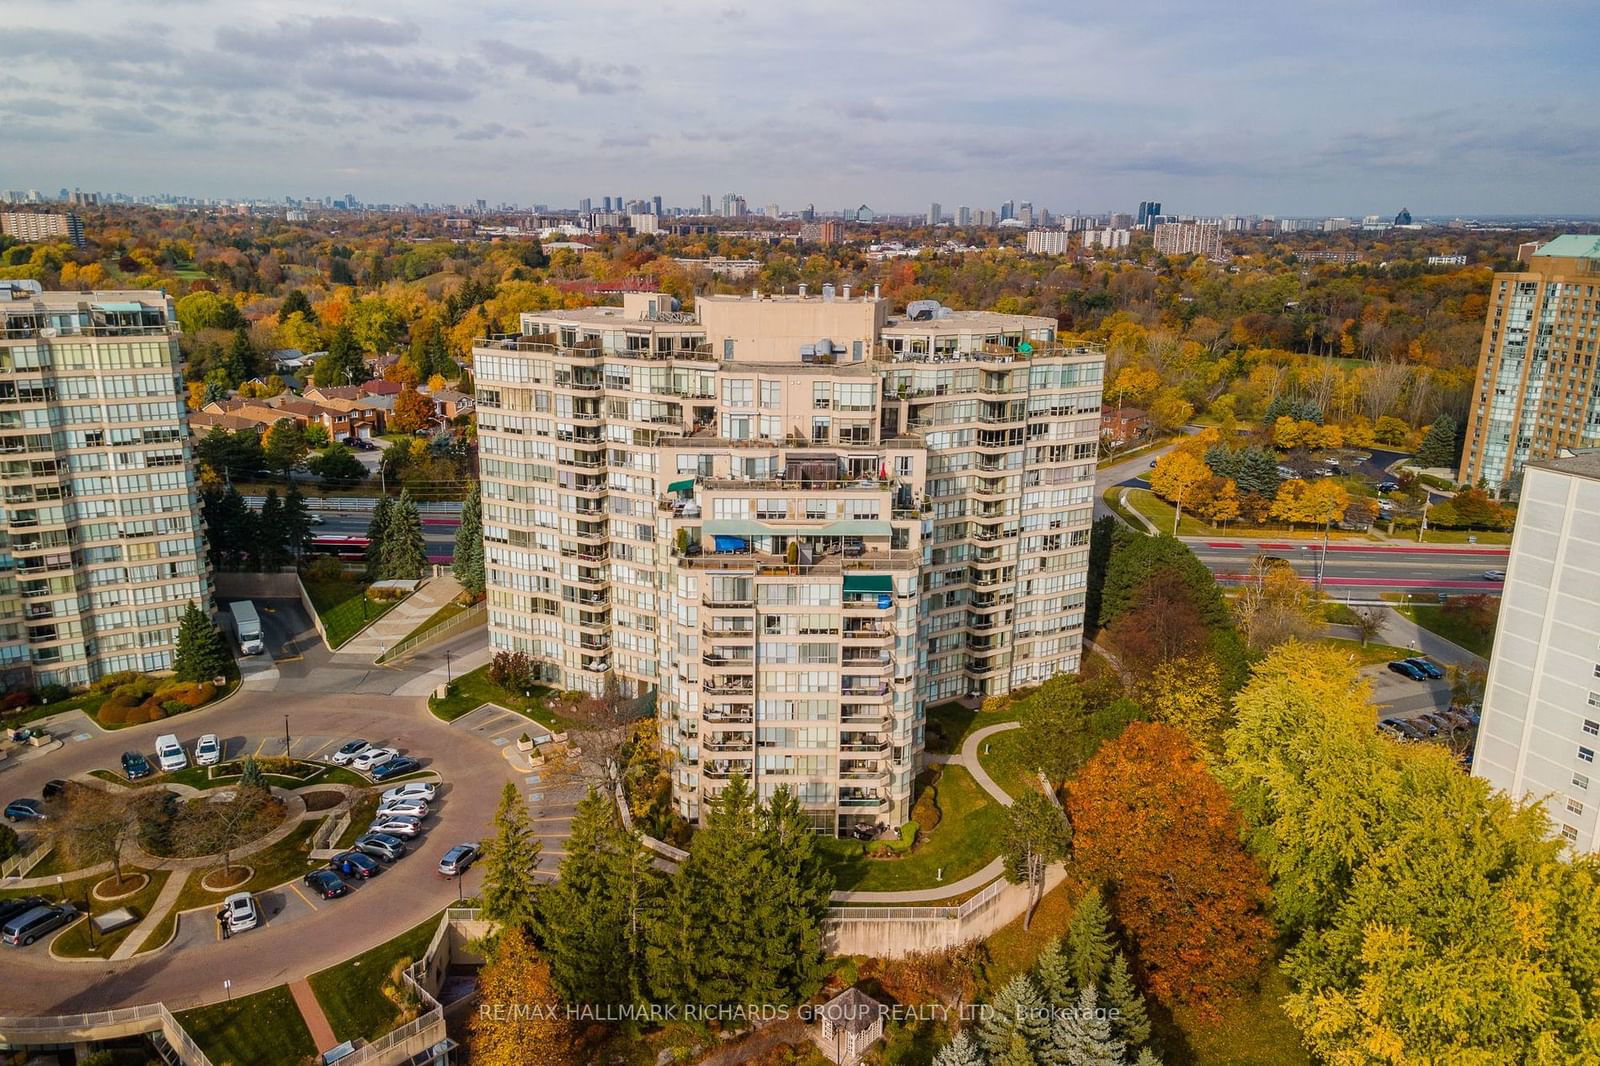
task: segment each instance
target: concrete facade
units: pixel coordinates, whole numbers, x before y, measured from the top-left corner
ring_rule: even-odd
[[[122,670],[160,671],[171,668],[179,619],[189,600],[209,610],[212,597],[185,417],[176,317],[170,300],[162,291],[41,292],[31,283],[0,283],[0,638],[0,680],[10,683],[79,685]]]
[[[1056,344],[1052,319],[918,307],[919,317],[892,314],[887,301],[828,286],[821,295],[703,297],[689,314],[663,294],[628,294],[622,307],[525,313],[520,336],[483,342],[475,351],[491,646],[529,652],[562,688],[656,694],[662,743],[673,751],[677,808],[689,820],[736,774],[764,795],[788,785],[824,832],[906,819],[922,751],[924,709],[930,701],[1003,692],[1079,666],[1104,353]]]
[[[1595,756],[1600,751],[1600,453],[1527,464],[1494,645],[1473,772],[1519,800],[1543,801],[1556,831],[1577,849],[1594,850],[1600,840],[1600,775]]]

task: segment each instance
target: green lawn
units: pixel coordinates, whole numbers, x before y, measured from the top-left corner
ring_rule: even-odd
[[[1322,613],[1324,621],[1333,624],[1352,625],[1356,624],[1357,619],[1354,611],[1349,605],[1335,601],[1330,601],[1323,604]]]
[[[1207,1022],[1182,1011],[1175,1012],[1169,1027],[1158,1027],[1157,1038],[1167,1037],[1166,1044],[1176,1051],[1164,1060],[1171,1066],[1311,1066],[1312,1061],[1302,1046],[1298,1031],[1282,1009],[1282,1001],[1290,990],[1280,970],[1274,965],[1264,974],[1259,986],[1244,998],[1220,1006],[1221,1018],[1215,1022]],[[1172,1039],[1172,1028],[1178,1029],[1179,1039]]]
[[[302,577],[303,582],[325,630],[327,642],[333,649],[341,646],[372,621],[380,617],[400,601],[371,602],[366,597],[364,584],[355,580],[343,579],[321,581]]]
[[[415,961],[424,953],[437,928],[441,917],[435,916],[355,958],[312,975],[308,980],[339,1040],[363,1039],[371,1041],[392,1030],[401,1020],[399,1009],[382,991],[397,960]]]
[[[442,699],[429,697],[429,710],[443,721],[452,721],[489,702],[522,714],[552,729],[558,729],[556,717],[546,704],[546,698],[554,693],[553,689],[537,684],[531,689],[531,695],[511,692],[492,682],[489,677],[489,664],[485,665],[460,676],[451,681],[450,695]]]
[[[400,640],[395,642],[397,646],[405,641],[413,639],[469,609],[455,600],[451,600],[437,610]]]
[[[1200,520],[1185,512],[1179,525],[1178,536],[1189,536],[1321,540],[1323,533],[1322,529],[1262,528],[1239,526],[1213,526]],[[1145,489],[1131,489],[1129,493],[1129,506],[1153,523],[1161,533],[1172,533],[1174,508]],[[1334,529],[1327,534],[1332,541],[1373,539],[1368,533]]]
[[[1507,545],[1511,543],[1512,536],[1510,532],[1500,531],[1484,531],[1450,530],[1430,528],[1423,532],[1423,541],[1430,543],[1441,543],[1464,544],[1473,543],[1489,545]]]
[[[363,835],[376,814],[379,794],[370,792],[357,797],[352,806],[349,824],[335,843],[335,847],[342,849],[349,849],[358,837]]]
[[[1371,641],[1363,648],[1358,640],[1339,638],[1324,638],[1315,642],[1345,651],[1356,657],[1359,665],[1372,665],[1385,663],[1398,659],[1410,658],[1417,653],[1406,649]]]
[[[1397,611],[1422,627],[1484,658],[1488,658],[1493,646],[1495,627],[1479,628],[1459,614],[1446,611],[1443,606],[1414,603],[1395,607]]]
[[[1145,527],[1137,519],[1132,512],[1121,504],[1120,495],[1123,490],[1119,487],[1114,486],[1102,492],[1102,499],[1106,506],[1125,523],[1137,531],[1144,532]]]
[[[980,745],[979,760],[983,768],[1006,793],[1014,799],[1028,790],[1039,791],[1038,774],[1028,767],[1025,757],[1023,730],[1011,730],[994,735]]]
[[[1119,454],[1114,457],[1101,458],[1096,465],[1098,469],[1114,466],[1147,455],[1172,443],[1173,437],[1164,437]]]
[[[316,1055],[317,1049],[287,986],[278,986],[255,994],[180,1013],[176,1018],[213,1063],[231,1063],[235,1066],[274,1066],[297,1063]]]
[[[925,731],[925,750],[937,754],[957,754],[968,735],[987,726],[1018,719],[1018,714],[1014,707],[998,712],[986,712],[969,708],[956,700],[927,708]]]
[[[904,859],[869,860],[857,852],[829,849],[838,889],[888,891],[935,887],[954,882],[981,869],[998,854],[998,845],[1005,818],[1003,808],[979,787],[968,771],[958,766],[946,766],[938,781],[938,800],[942,815],[939,825]],[[936,872],[943,869],[942,881],[936,880]]]
[[[90,948],[89,922],[81,921],[70,927],[53,942],[53,950],[58,954],[74,957],[109,959],[111,955],[137,927],[137,922],[108,934],[94,934],[94,948]],[[149,883],[136,894],[128,898],[105,902],[90,897],[91,914],[101,914],[123,907],[131,909],[141,920],[149,914],[169,875],[167,871],[149,871]],[[79,883],[89,885],[103,879],[98,877]],[[80,891],[75,901],[81,905],[84,896]]]

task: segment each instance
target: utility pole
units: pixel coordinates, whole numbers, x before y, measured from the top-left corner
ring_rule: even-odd
[[[285,740],[285,759],[289,758],[291,744],[289,726],[289,715],[285,713],[284,718]]]

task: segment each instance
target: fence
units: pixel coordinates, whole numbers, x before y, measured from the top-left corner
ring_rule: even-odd
[[[53,849],[53,843],[47,842],[36,845],[27,851],[13,856],[0,865],[0,879],[27,876]]]
[[[0,1043],[24,1047],[82,1043],[111,1040],[141,1034],[160,1034],[183,1066],[212,1066],[211,1061],[182,1027],[164,1004],[156,1003],[108,1011],[69,1015],[26,1017],[0,1017]]]
[[[439,624],[401,640],[382,654],[375,662],[381,664],[392,664],[408,658],[424,647],[485,622],[487,613],[487,603],[481,603],[447,619]]]
[[[998,879],[959,905],[938,907],[837,907],[829,909],[829,918],[836,922],[894,920],[947,921],[964,919],[992,904],[1002,894],[1008,882]]]
[[[378,497],[328,497],[306,496],[306,503],[311,510],[320,512],[369,513],[374,510]],[[459,515],[462,508],[461,500],[414,500],[419,514]],[[265,501],[263,496],[245,496],[244,501],[253,509],[259,510]]]

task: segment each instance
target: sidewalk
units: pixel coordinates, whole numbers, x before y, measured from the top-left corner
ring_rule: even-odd
[[[1384,623],[1377,640],[1397,647],[1412,649],[1441,663],[1472,670],[1486,670],[1488,665],[1486,660],[1439,635],[1418,625],[1391,608],[1384,612]]]
[[[464,590],[451,574],[447,573],[431,579],[403,602],[369,625],[333,653],[335,658],[356,658],[371,661],[405,637]]]
[[[142,948],[147,938],[164,919],[176,903],[190,875],[190,869],[180,868],[171,871],[158,896],[151,906],[149,911],[113,954],[110,961],[118,962],[129,958]]]
[[[340,1043],[336,1037],[313,991],[304,977],[289,983],[289,989],[300,1013],[320,1054],[329,1051]]]

